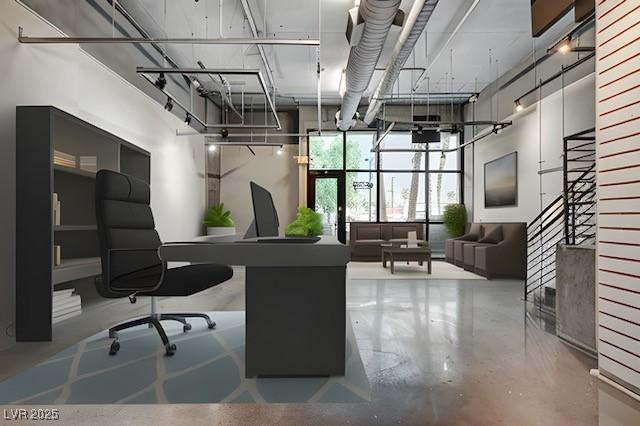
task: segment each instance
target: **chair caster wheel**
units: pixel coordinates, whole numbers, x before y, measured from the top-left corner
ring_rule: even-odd
[[[185,332],[185,333],[190,330],[192,329],[192,325],[188,323],[184,324],[183,328],[183,332]]]
[[[208,329],[214,329],[216,327],[216,323],[212,321],[210,322],[208,322]]]
[[[120,348],[120,345],[118,341],[114,341],[110,346],[109,355],[114,356],[112,355],[116,355]]]
[[[174,344],[167,344],[166,346],[165,344],[166,354],[167,356],[171,356],[174,355],[174,354],[177,349],[176,345]]]

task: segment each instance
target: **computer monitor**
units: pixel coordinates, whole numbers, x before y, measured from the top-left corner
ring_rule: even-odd
[[[278,231],[279,223],[277,212],[271,195],[269,191],[253,182],[250,182],[250,186],[254,213],[254,220],[245,237],[275,237],[279,235]]]

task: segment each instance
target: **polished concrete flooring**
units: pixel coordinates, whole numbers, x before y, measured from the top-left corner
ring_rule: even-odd
[[[598,423],[598,383],[588,372],[597,365],[594,360],[560,342],[541,322],[526,315],[522,296],[522,283],[517,281],[449,280],[357,280],[348,285],[348,307],[363,361],[372,389],[371,403],[349,404],[330,404],[71,406],[60,407],[63,424],[113,425],[170,424],[257,424],[300,425],[347,424],[540,425],[589,425]],[[0,376],[5,377],[44,359],[84,335],[89,335],[121,319],[121,315],[139,313],[148,308],[118,301],[102,307],[97,306],[82,320],[66,323],[56,329],[54,343],[21,344],[0,354]],[[162,300],[162,310],[236,310],[244,308],[243,273],[239,270],[232,281],[192,297]],[[614,396],[606,395],[604,402],[610,407],[622,402]],[[621,424],[614,415],[610,424]]]

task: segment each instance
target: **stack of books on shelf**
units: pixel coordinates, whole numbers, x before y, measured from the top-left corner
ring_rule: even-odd
[[[97,172],[97,157],[95,156],[80,156],[80,169],[91,172]]]
[[[76,166],[76,158],[75,156],[58,150],[54,150],[54,164],[66,167],[75,168]]]
[[[66,289],[62,290],[53,291],[53,309],[52,320],[53,324],[71,318],[80,314],[81,312],[81,299],[80,295],[74,294],[73,295],[74,289]]]
[[[52,196],[52,213],[53,217],[52,218],[54,227],[55,226],[60,226],[61,224],[61,204],[57,193],[53,193]]]

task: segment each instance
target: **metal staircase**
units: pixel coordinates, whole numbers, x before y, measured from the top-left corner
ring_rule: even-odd
[[[595,240],[596,213],[595,194],[596,185],[595,178],[595,128],[564,137],[563,194],[554,199],[539,215],[530,222],[527,228],[527,276],[524,292],[524,300],[531,301],[542,310],[553,315],[555,311],[556,250],[558,244],[562,242],[569,245],[583,245],[594,244]]]
[[[584,131],[564,138],[564,190],[565,216],[565,244],[570,245],[586,245],[595,243],[596,205],[595,137],[595,128]]]

